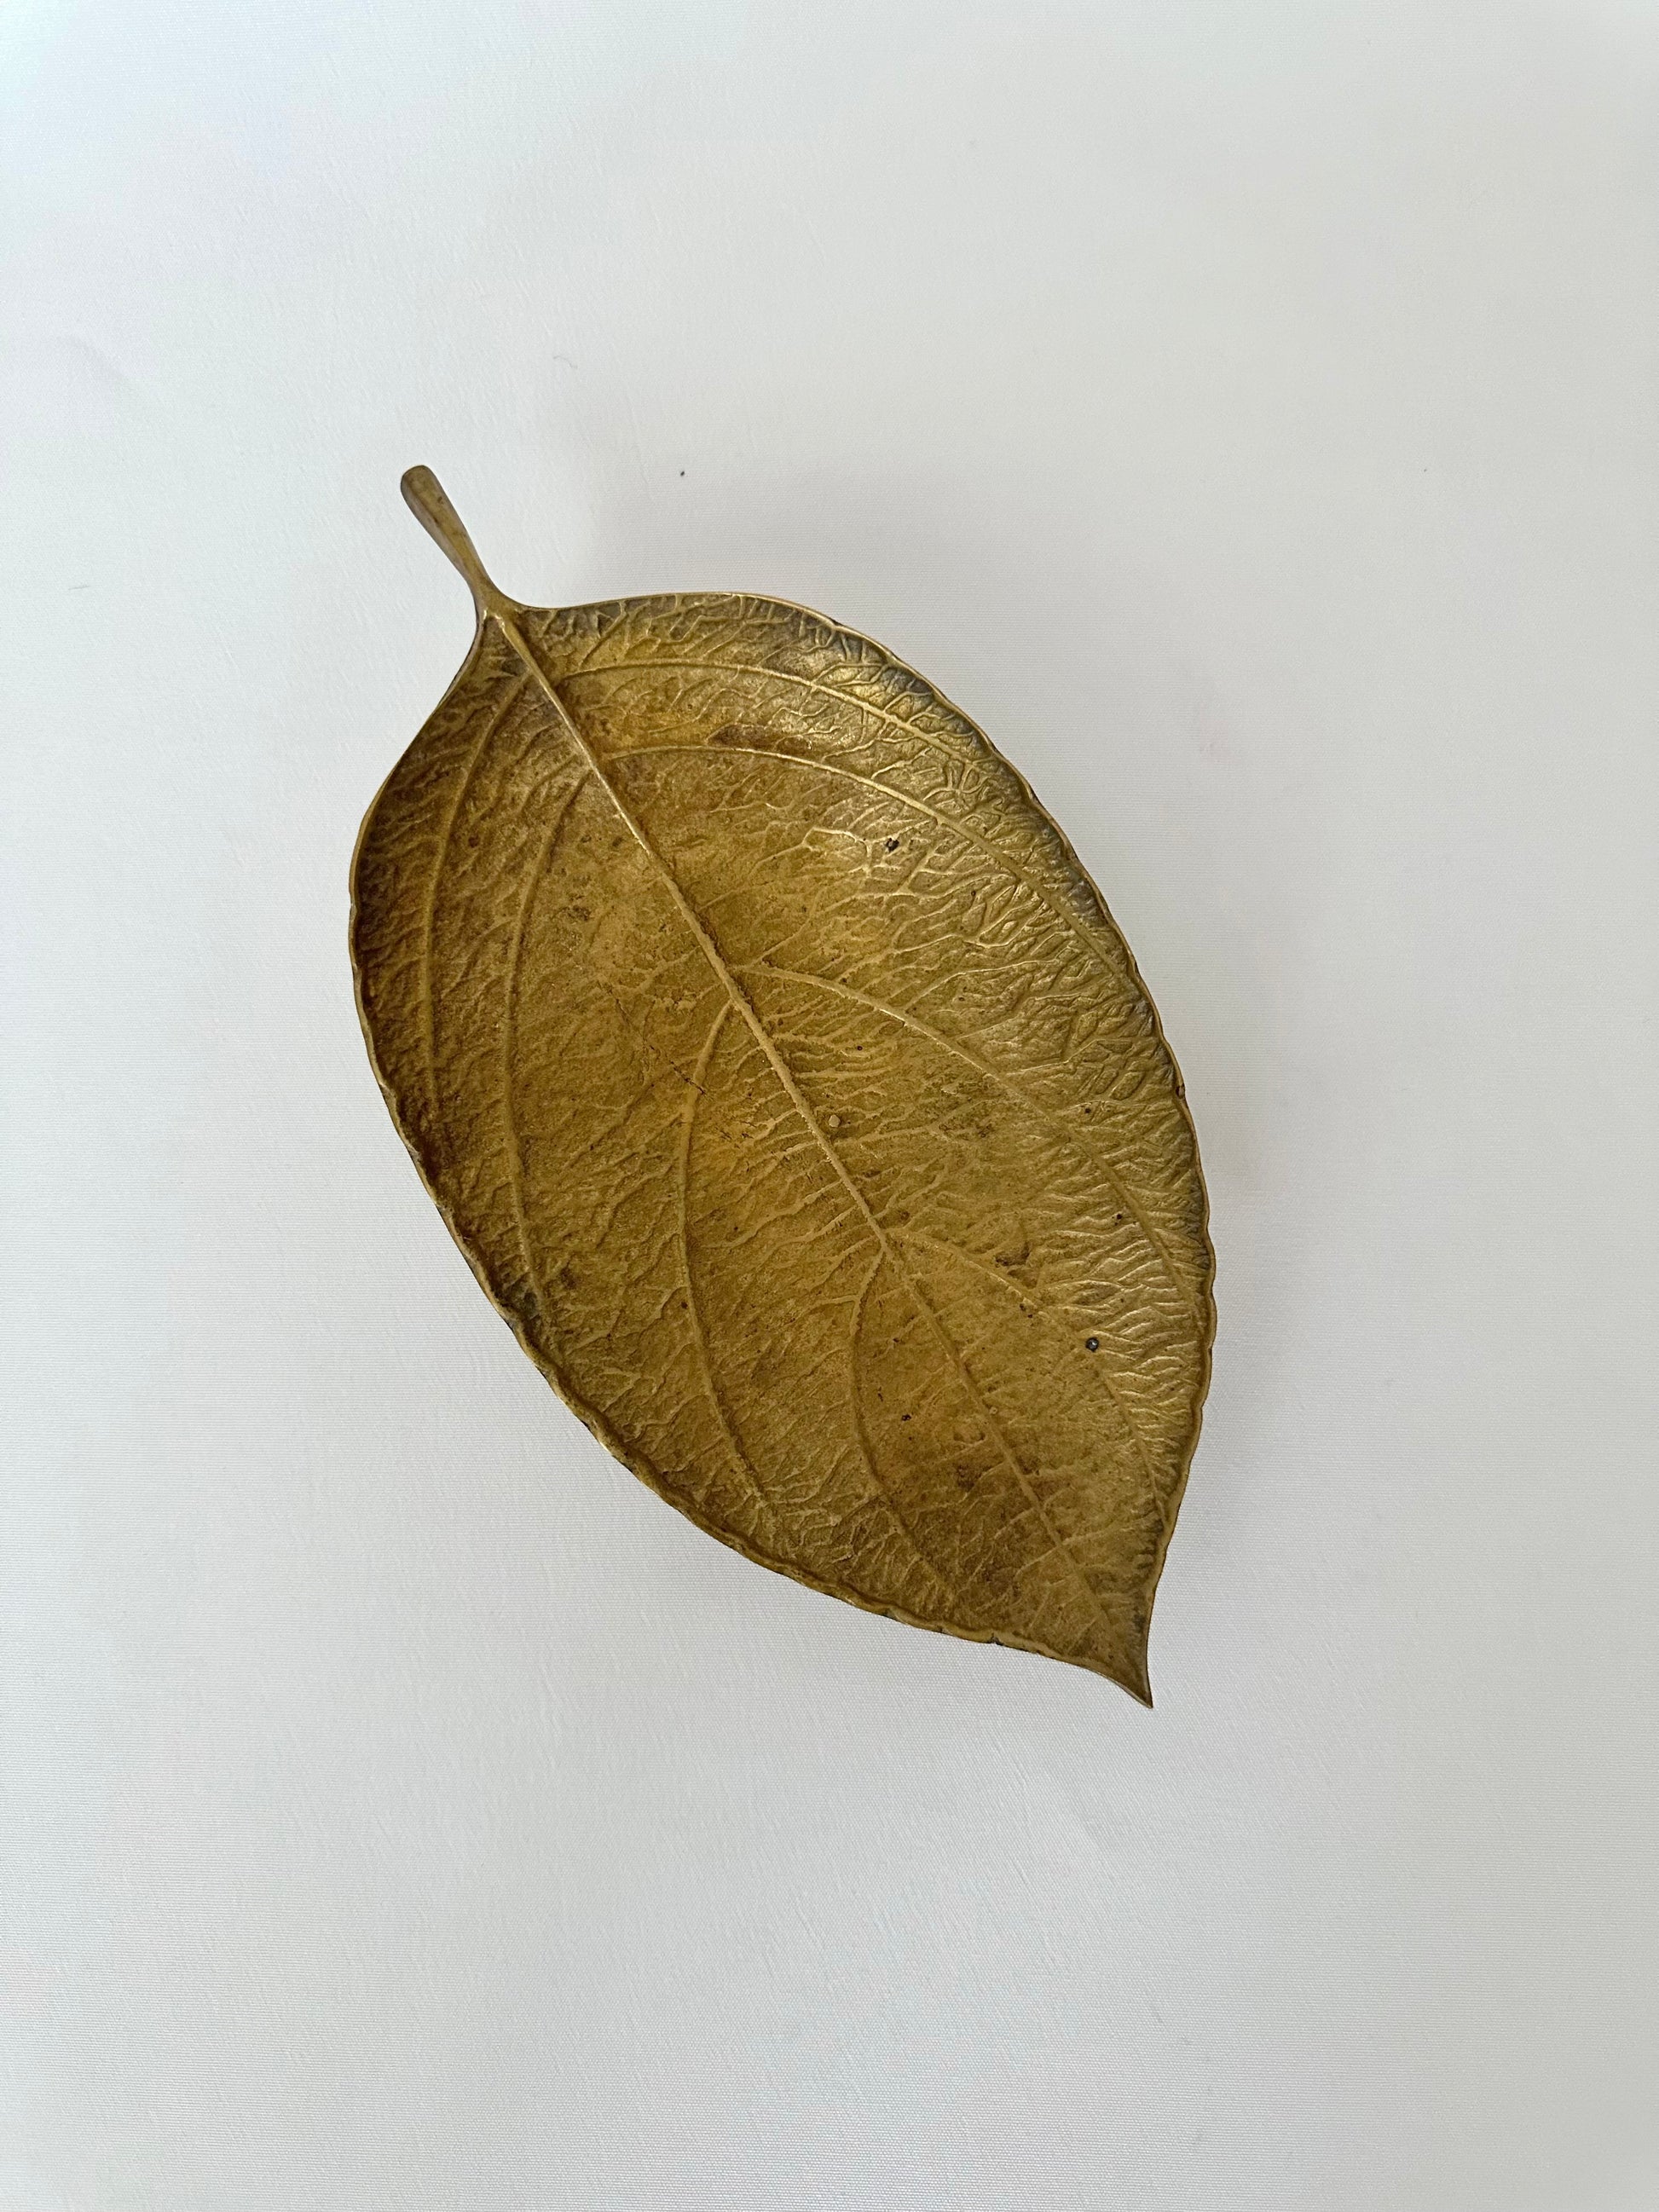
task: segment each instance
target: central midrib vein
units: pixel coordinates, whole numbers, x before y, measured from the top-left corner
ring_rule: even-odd
[[[605,790],[624,825],[653,866],[689,932],[769,1064],[779,1083],[852,1200],[884,1259],[901,1280],[950,1358],[984,1421],[988,1434],[1012,1474],[1058,1555],[1066,1560],[1098,1615],[1102,1601],[1035,1491],[1030,1476],[974,1378],[962,1352],[849,1173],[749,998],[680,883],[606,772],[511,614],[498,606],[489,611],[537,684],[598,784]]]

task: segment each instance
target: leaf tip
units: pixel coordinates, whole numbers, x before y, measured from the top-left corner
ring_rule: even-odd
[[[1096,1662],[1097,1669],[1148,1710],[1152,1710],[1154,1702],[1148,1666],[1149,1622],[1138,1623],[1122,1641],[1115,1643],[1109,1656]]]
[[[993,1638],[996,1641],[1007,1641],[1012,1648],[1029,1650],[1042,1656],[1078,1667],[1117,1686],[1149,1711],[1155,1705],[1148,1668],[1149,1624],[1140,1624],[1076,1647],[1064,1649],[1012,1636]]]
[[[1154,1702],[1149,1669],[1150,1620],[1143,1620],[1138,1626],[1124,1656],[1124,1668],[1119,1679],[1128,1693],[1148,1710],[1152,1710]]]

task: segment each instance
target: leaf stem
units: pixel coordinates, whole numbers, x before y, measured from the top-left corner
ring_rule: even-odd
[[[434,472],[423,465],[410,468],[401,478],[401,490],[407,504],[471,588],[480,620],[487,617],[508,617],[518,611],[520,605],[501,592],[488,575],[464,524]]]

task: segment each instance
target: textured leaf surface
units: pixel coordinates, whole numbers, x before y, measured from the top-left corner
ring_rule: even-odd
[[[1175,1068],[1126,945],[1060,833],[978,729],[880,647],[798,607],[740,595],[687,593],[557,611],[522,608],[491,586],[434,478],[411,471],[405,492],[478,597],[478,635],[459,678],[373,804],[354,864],[353,955],[369,1048],[399,1130],[477,1275],[547,1377],[620,1459],[712,1534],[806,1583],[902,1620],[1075,1661],[1144,1696],[1151,1601],[1197,1433],[1212,1334],[1211,1264],[1195,1143]]]

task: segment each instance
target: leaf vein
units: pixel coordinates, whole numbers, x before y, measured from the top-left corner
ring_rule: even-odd
[[[745,970],[758,969],[781,978],[812,986],[847,999],[909,1029],[985,1076],[1043,1121],[1095,1164],[1088,1137],[1033,1098],[1009,1077],[948,1035],[896,1006],[840,981],[807,971],[777,967],[764,959],[743,964]],[[1164,1242],[1143,1215],[1120,1170],[1109,1156],[1105,1170],[1110,1185],[1158,1258],[1165,1273],[1184,1304],[1193,1304],[1192,1293],[1181,1279]]]
[[[530,910],[549,867],[559,835],[589,776],[585,767],[571,787],[550,828],[531,872],[517,913],[507,964],[502,1028],[501,1084],[510,1192],[517,1232],[530,1288],[535,1299],[538,1322],[541,1321],[544,1294],[527,1225],[521,1140],[515,1106],[514,1075],[520,980]]]
[[[857,784],[920,814],[976,848],[1047,908],[1076,939],[1089,957],[1104,969],[1120,986],[1131,984],[1139,1004],[1150,1018],[1151,1008],[1137,982],[1109,957],[1104,947],[1088,932],[1079,918],[1026,876],[1010,856],[965,822],[939,811],[922,799],[882,781],[815,757],[776,748],[726,744],[714,747],[694,744],[661,743],[627,748],[610,756],[610,765],[647,756],[679,753],[696,761],[744,757],[792,764]]]
[[[698,1110],[705,1094],[705,1082],[718,1042],[732,1008],[728,999],[717,1011],[698,1056],[682,1109],[682,1126],[677,1172],[677,1229],[686,1310],[703,1385],[732,1459],[775,1524],[779,1516],[758,1472],[741,1443],[713,1370],[692,1265],[690,1231],[690,1180],[693,1138]]]
[[[525,678],[515,678],[493,714],[488,716],[469,754],[445,817],[427,889],[421,932],[422,950],[420,1010],[425,1061],[434,1136],[442,1121],[435,1048],[435,1009],[433,972],[438,896],[454,832],[477,768],[513,703],[525,688]]]
[[[1033,1297],[1000,1270],[949,1242],[908,1231],[895,1231],[895,1240],[902,1243],[920,1243],[946,1255],[998,1283],[1000,1288],[1023,1304],[1030,1304],[1047,1315],[1070,1310],[1086,1315],[1089,1310],[1067,1304],[1056,1304]],[[1097,1370],[1111,1399],[1149,1481],[1156,1487],[1158,1480],[1139,1426],[1111,1376],[1110,1369],[1102,1364]]]

